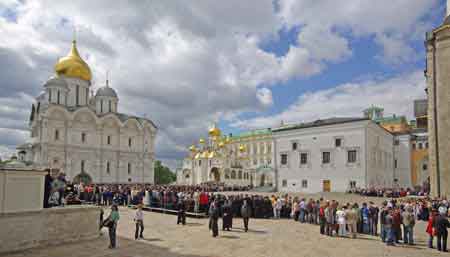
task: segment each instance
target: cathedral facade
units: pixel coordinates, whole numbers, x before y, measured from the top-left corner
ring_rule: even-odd
[[[192,185],[197,185],[205,183],[213,183],[222,184],[230,186],[247,186],[275,188],[275,178],[273,166],[273,143],[271,129],[265,129],[249,131],[238,135],[231,135],[223,136],[221,130],[214,125],[209,131],[207,140],[200,138],[198,144],[189,147],[190,154],[183,161],[182,169],[177,174],[177,184]]]
[[[32,107],[29,125],[31,136],[27,143],[18,147],[19,158],[44,168],[48,168],[64,172],[69,180],[99,183],[154,183],[154,145],[157,128],[151,120],[145,118],[132,116],[118,112],[119,99],[114,89],[110,87],[107,80],[104,86],[98,89],[94,95],[90,95],[92,74],[88,65],[79,54],[74,40],[69,55],[59,59],[55,66],[55,75],[48,80],[43,86],[44,91],[38,96]]]

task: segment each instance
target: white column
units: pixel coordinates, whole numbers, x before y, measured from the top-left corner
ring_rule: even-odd
[[[450,0],[447,0],[446,16],[446,17],[450,15]]]

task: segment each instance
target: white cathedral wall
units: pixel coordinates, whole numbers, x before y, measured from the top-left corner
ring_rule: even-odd
[[[331,191],[338,192],[345,192],[349,187],[350,181],[355,181],[358,186],[364,187],[365,183],[365,127],[369,121],[360,121],[335,125],[278,132],[274,132],[273,135],[275,141],[278,176],[278,191],[315,193],[323,191],[323,180],[330,180],[331,187]],[[356,163],[347,163],[347,150],[357,150],[357,159]],[[331,154],[331,162],[328,164],[322,164],[322,151],[329,151]],[[306,165],[300,165],[300,152],[308,153],[308,160]],[[288,154],[288,165],[281,165],[281,154]],[[342,147],[335,147],[335,138],[343,138]],[[292,148],[292,142],[298,142],[298,148],[294,151]],[[302,187],[302,180],[307,181],[307,187]],[[283,187],[283,181],[287,183]]]
[[[398,140],[398,144],[394,146],[394,163],[397,159],[397,167],[394,166],[394,178],[397,178],[400,187],[412,187],[411,168],[411,137],[409,133],[405,135],[400,135],[395,137],[395,140]]]
[[[76,112],[73,122],[64,112],[53,107],[47,118],[44,118],[43,136],[40,142],[43,150],[35,153],[38,162],[56,168],[60,168],[66,172],[68,179],[72,179],[81,172],[81,160],[85,161],[85,170],[92,178],[94,182],[107,183],[127,183],[131,178],[131,183],[154,183],[153,160],[154,134],[149,129],[139,130],[136,123],[128,122],[127,126],[121,127],[113,118],[104,120],[104,124],[96,124],[95,117],[91,111],[87,109]],[[106,172],[106,161],[110,161],[110,174]],[[111,145],[107,145],[107,135],[111,135]],[[59,130],[59,139],[55,139],[55,130]],[[131,163],[131,173],[128,175],[128,163]],[[133,145],[128,146],[128,140],[131,136]],[[82,141],[82,133],[86,134],[85,142]],[[146,149],[143,143],[147,142]]]

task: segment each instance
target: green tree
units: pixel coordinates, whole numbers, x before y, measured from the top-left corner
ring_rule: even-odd
[[[157,185],[164,184],[168,184],[175,181],[176,179],[176,174],[175,174],[167,167],[163,165],[162,165],[161,161],[157,160],[156,160],[154,165],[155,179],[155,184],[159,184]]]

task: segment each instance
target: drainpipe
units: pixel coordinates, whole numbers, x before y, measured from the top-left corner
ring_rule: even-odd
[[[432,54],[433,52],[433,75],[432,73],[433,79],[433,108],[434,126],[435,142],[435,146],[436,168],[436,180],[437,194],[439,198],[441,196],[440,179],[440,173],[439,154],[439,150],[438,129],[438,123],[437,102],[437,92],[436,71],[436,39],[433,34]]]

